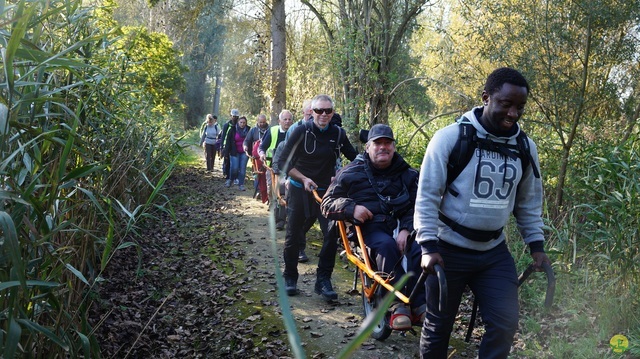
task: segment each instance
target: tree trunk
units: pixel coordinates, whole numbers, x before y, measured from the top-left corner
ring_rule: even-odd
[[[577,108],[573,118],[573,122],[564,147],[561,162],[561,166],[558,175],[558,182],[556,188],[555,208],[552,211],[554,218],[557,218],[563,206],[563,197],[565,184],[569,167],[569,160],[573,143],[575,139],[578,127],[582,121],[588,82],[592,35],[591,20],[589,20],[585,36],[585,49],[583,55],[582,63],[583,69],[581,79],[580,95]]]
[[[282,109],[286,108],[286,88],[287,84],[286,69],[286,48],[285,15],[285,7],[284,0],[273,0],[271,12],[271,27],[272,49],[272,88],[273,90],[271,108],[271,124],[278,124],[278,116]]]
[[[215,86],[213,100],[213,105],[212,114],[219,116],[220,106],[220,99],[222,83],[222,78],[218,73],[215,78]]]

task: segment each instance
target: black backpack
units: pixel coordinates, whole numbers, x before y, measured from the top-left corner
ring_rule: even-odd
[[[523,171],[531,164],[535,178],[540,178],[540,174],[531,155],[527,135],[521,129],[516,139],[517,144],[513,145],[496,142],[489,139],[482,138],[478,138],[475,128],[467,118],[463,117],[459,123],[459,134],[458,139],[450,154],[447,169],[447,188],[457,178],[470,161],[476,149],[486,150],[494,152],[500,153],[515,160],[520,157]]]

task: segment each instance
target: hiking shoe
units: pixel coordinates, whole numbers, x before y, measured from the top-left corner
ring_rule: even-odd
[[[238,189],[241,191],[245,191],[246,189],[244,185],[239,185]]]
[[[404,304],[398,303],[391,307],[392,313],[390,320],[390,327],[395,330],[404,331],[412,329],[412,322],[410,316],[410,312]]]
[[[238,185],[239,184],[239,180],[237,179],[236,178],[233,182],[234,185]]]
[[[301,250],[299,251],[298,262],[303,263],[310,261],[306,254],[304,250]]]
[[[285,278],[285,290],[288,296],[294,296],[298,294],[296,280],[289,278]]]
[[[231,185],[231,180],[229,179],[228,178],[225,182],[225,187],[230,187]]]
[[[315,284],[315,292],[323,297],[327,301],[337,300],[339,295],[333,290],[332,285],[330,279],[326,278],[318,278]]]

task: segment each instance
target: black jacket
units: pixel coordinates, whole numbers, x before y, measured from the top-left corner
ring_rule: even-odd
[[[277,164],[279,168],[288,174],[291,168],[295,168],[305,176],[311,179],[322,189],[327,189],[331,181],[331,177],[335,176],[336,170],[336,159],[343,153],[347,159],[352,160],[357,156],[357,152],[348,139],[345,130],[335,125],[329,124],[324,130],[320,130],[314,123],[308,122],[295,128],[286,142]]]
[[[398,219],[400,228],[413,232],[413,219],[415,202],[418,185],[418,172],[410,167],[399,154],[395,154],[390,166],[383,170],[376,169],[371,164],[367,153],[358,156],[355,160],[340,171],[324,196],[321,206],[322,214],[329,219],[354,221],[354,210],[356,204],[362,205],[371,211],[379,222],[381,217],[393,218],[392,225],[394,228]],[[395,200],[404,193],[403,200],[396,204],[389,204]],[[371,181],[367,172],[371,173]],[[386,197],[392,201],[384,201]]]

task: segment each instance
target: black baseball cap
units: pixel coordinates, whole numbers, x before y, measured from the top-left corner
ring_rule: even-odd
[[[395,141],[392,129],[388,125],[382,124],[377,124],[370,128],[368,135],[368,139],[366,140],[370,141],[375,140],[379,138],[387,138],[393,141]]]

